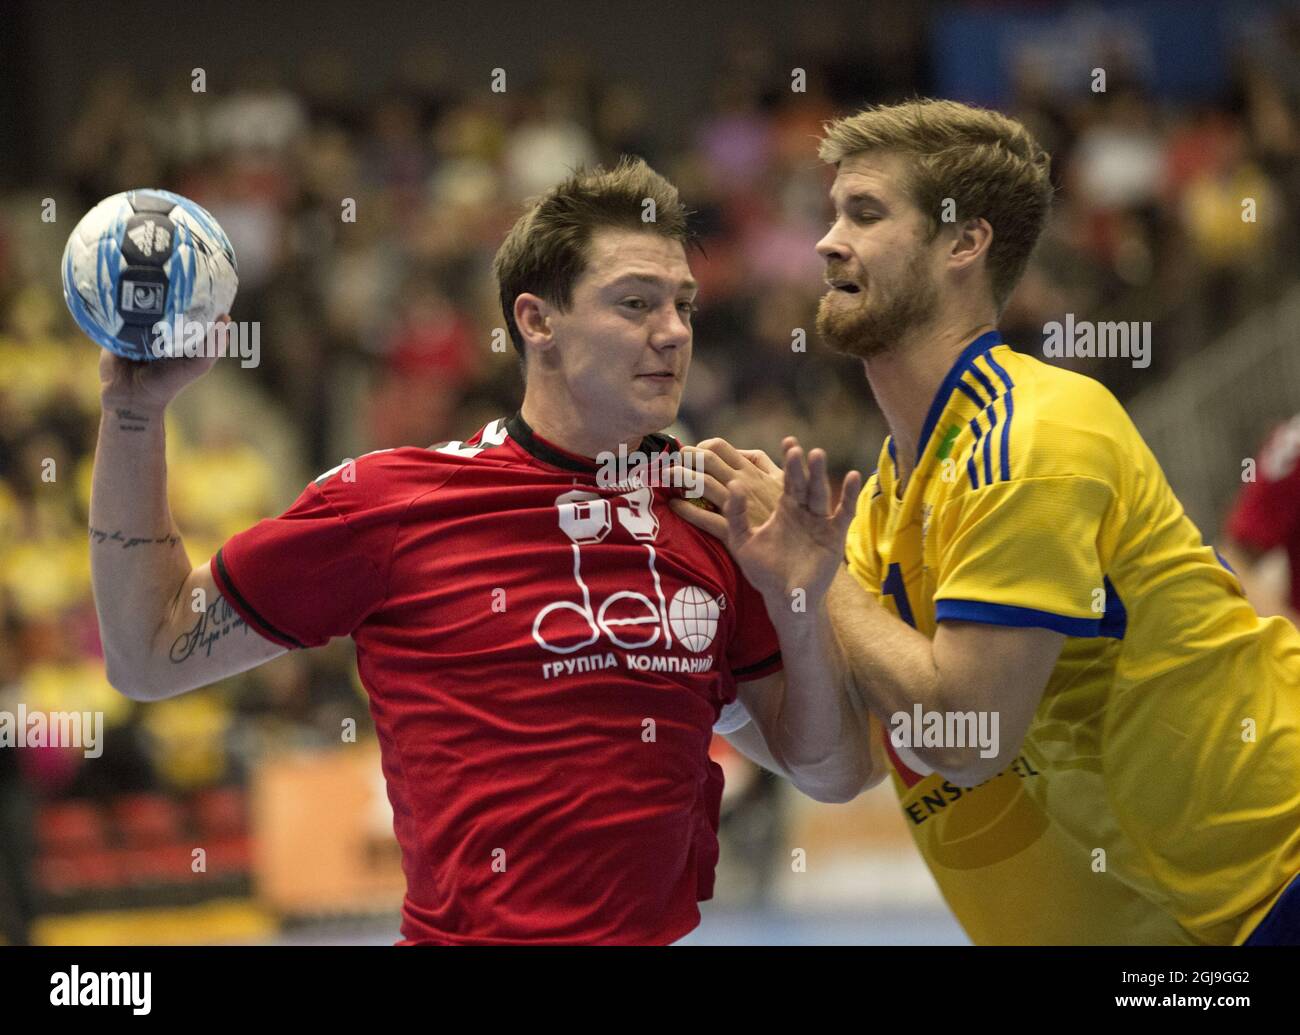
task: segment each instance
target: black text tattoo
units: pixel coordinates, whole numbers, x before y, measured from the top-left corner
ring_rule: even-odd
[[[193,628],[176,639],[170,650],[170,659],[174,665],[186,661],[201,647],[205,648],[204,657],[210,657],[215,643],[240,628],[246,635],[248,628],[244,619],[237,614],[222,596],[200,614]]]
[[[107,542],[119,544],[124,550],[141,545],[161,545],[174,546],[180,543],[180,536],[171,534],[160,536],[137,537],[127,536],[120,530],[110,532],[92,527],[89,530],[89,538],[93,544],[102,544]]]

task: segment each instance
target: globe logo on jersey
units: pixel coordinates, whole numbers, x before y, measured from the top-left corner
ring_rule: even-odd
[[[717,601],[710,595],[698,586],[686,586],[676,592],[669,605],[669,623],[679,642],[689,650],[697,653],[707,650],[711,645],[716,635],[720,609]]]
[[[655,543],[660,525],[654,511],[652,490],[644,486],[611,498],[579,488],[556,497],[557,523],[571,545],[575,599],[552,601],[535,615],[532,630],[533,640],[546,651],[567,655],[594,645],[603,636],[623,650],[672,649],[674,637],[686,649],[697,654],[709,649],[716,638],[720,614],[726,607],[725,597],[716,598],[698,585],[682,586],[669,601],[658,569]],[[603,599],[595,598],[584,574],[584,564],[599,568],[591,550],[613,535],[626,535],[645,550],[645,580],[640,589],[622,588]]]

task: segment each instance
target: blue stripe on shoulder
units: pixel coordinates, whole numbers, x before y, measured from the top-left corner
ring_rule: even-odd
[[[983,357],[1002,383],[1004,388],[1003,396],[1006,410],[1001,443],[1001,480],[1010,480],[1010,447],[1009,438],[1011,423],[1014,411],[1012,397],[1012,389],[1016,386],[1008,372],[997,362],[991,353],[986,353]]]
[[[971,371],[979,381],[987,393],[990,400],[996,399],[997,393],[989,379],[979,367],[977,361],[973,360],[970,366]]]
[[[970,458],[968,460],[968,472],[973,488],[979,488],[978,469],[974,461],[978,451],[983,432],[979,422],[979,413],[968,422],[975,436],[975,441],[972,446]]]
[[[989,433],[984,442],[984,467],[986,484],[991,484],[993,480],[991,464],[991,443],[993,439],[993,432],[997,425],[996,402],[989,404],[987,411],[990,423]]]
[[[986,405],[986,401],[978,395],[974,389],[963,380],[956,381],[956,388],[969,398],[977,407],[982,408]],[[989,397],[992,398],[992,392]]]
[[[996,329],[985,333],[969,343],[956,360],[945,376],[931,403],[922,427],[917,447],[917,461],[918,465],[929,444],[930,437],[943,410],[950,400],[955,387],[962,379],[962,375],[969,368],[976,357],[1001,343],[1001,335]]]
[[[1006,418],[1003,425],[1001,449],[1001,478],[1005,481],[1010,481],[1010,451],[1009,436],[1013,414],[1013,404],[1011,392],[1009,388],[1005,395]]]

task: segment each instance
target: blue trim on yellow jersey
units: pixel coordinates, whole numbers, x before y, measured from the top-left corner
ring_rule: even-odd
[[[889,595],[894,597],[895,605],[901,620],[913,628],[917,627],[916,623],[906,591],[906,584],[900,563],[891,563],[881,587],[881,595]]]
[[[1127,625],[1127,611],[1115,588],[1111,582],[1108,576],[1103,576],[1103,584],[1106,593],[1104,611],[1097,635],[1117,639],[1124,639]]]
[[[1009,388],[1004,395],[1006,416],[1003,426],[1001,450],[1001,477],[1004,482],[1010,480],[1010,442],[1009,435],[1014,412],[1011,392]]]
[[[997,425],[995,402],[989,404],[986,410],[989,420],[989,431],[984,443],[984,461],[985,483],[990,485],[993,481],[990,445],[993,438],[993,432]]]
[[[1256,927],[1243,944],[1248,946],[1265,945],[1282,945],[1295,946],[1300,945],[1300,875],[1293,879],[1262,921]]]
[[[946,599],[935,601],[935,621],[957,620],[1016,627],[1043,627],[1069,636],[1085,638],[1098,636],[1102,620],[1098,619],[1074,618],[1036,609],[968,600]]]
[[[1127,611],[1109,578],[1104,576],[1103,583],[1106,593],[1104,613],[1100,619],[1086,619],[1074,618],[1036,609],[970,600],[947,599],[934,602],[936,622],[946,620],[974,621],[998,625],[1021,627],[1044,627],[1076,637],[1087,638],[1099,637],[1123,639],[1127,629]]]
[[[978,407],[983,408],[986,404],[985,400],[976,393],[974,389],[963,380],[959,379],[956,382],[955,387],[960,390]]]
[[[1003,396],[1005,400],[1006,418],[1003,427],[1001,457],[1001,478],[1005,481],[1010,480],[1010,443],[1009,436],[1011,423],[1014,411],[1012,397],[1013,381],[1007,371],[989,354],[985,358],[1004,385],[1004,391]]]
[[[972,490],[980,487],[976,458],[983,448],[984,485],[992,484],[994,480],[991,445],[995,430],[999,424],[995,399],[968,421],[975,438],[967,464],[967,471]],[[999,469],[1001,480],[1010,480],[1009,443],[1010,415],[1002,421],[1002,442]],[[987,417],[989,426],[986,432],[980,422],[981,413]],[[1010,405],[1009,395],[1004,395],[1008,409]]]
[[[972,447],[971,455],[968,459],[967,469],[972,489],[979,488],[976,466],[974,462],[974,458],[977,452],[979,443],[983,433],[978,421],[979,413],[968,422],[975,436],[975,441]]]
[[[972,368],[973,361],[977,356],[1002,343],[1001,334],[996,330],[992,330],[978,337],[965,347],[945,377],[931,403],[920,435],[916,461],[918,468],[936,424],[966,370]],[[892,438],[890,444],[892,457]]]
[[[987,393],[990,401],[996,399],[997,393],[992,384],[982,370],[972,361],[970,369],[971,373],[977,378]]]

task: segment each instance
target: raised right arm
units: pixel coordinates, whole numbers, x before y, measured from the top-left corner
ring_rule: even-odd
[[[100,364],[102,412],[92,483],[89,541],[93,590],[109,682],[126,696],[143,702],[171,697],[246,670],[284,653],[286,649],[249,628],[218,591],[207,564],[192,567],[167,502],[163,417],[166,405],[182,388],[209,370],[215,358],[164,359],[149,363],[131,363],[104,350]]]

